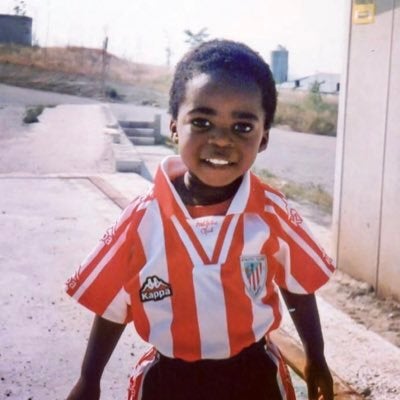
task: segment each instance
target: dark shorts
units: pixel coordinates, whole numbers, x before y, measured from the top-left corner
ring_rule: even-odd
[[[293,389],[287,369],[277,349],[267,345],[263,340],[245,349],[240,353],[232,358],[220,360],[202,360],[191,362],[165,357],[153,349],[141,359],[133,372],[129,392],[129,400],[251,400],[290,400],[295,399]]]

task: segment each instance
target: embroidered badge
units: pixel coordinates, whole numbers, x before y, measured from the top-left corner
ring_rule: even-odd
[[[156,276],[147,277],[140,290],[140,298],[142,302],[153,301],[159,301],[167,297],[172,296],[172,290],[171,285],[163,280]]]
[[[247,290],[252,297],[256,297],[260,293],[264,287],[266,282],[266,270],[267,266],[266,257],[263,255],[245,255],[240,257],[241,268],[244,281]]]

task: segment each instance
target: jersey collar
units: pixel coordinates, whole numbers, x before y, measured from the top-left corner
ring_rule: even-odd
[[[157,200],[162,211],[168,217],[175,215],[180,215],[187,219],[191,219],[190,214],[173,186],[171,181],[177,177],[182,175],[188,170],[182,161],[180,156],[167,156],[161,163],[156,173],[154,183],[154,195]],[[239,214],[244,212],[257,213],[263,212],[264,206],[262,199],[264,198],[262,185],[258,178],[249,171],[245,173],[243,180],[228,209],[227,214]]]

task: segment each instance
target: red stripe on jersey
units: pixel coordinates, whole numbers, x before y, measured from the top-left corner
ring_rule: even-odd
[[[75,294],[80,288],[98,265],[106,256],[109,251],[110,252],[118,239],[128,227],[131,222],[130,218],[124,218],[121,224],[121,219],[108,229],[106,233],[93,251],[78,269],[73,278],[75,285],[69,285],[66,291],[70,296],[74,296]],[[133,213],[136,203],[133,202],[126,211]]]
[[[140,400],[141,397],[143,381],[147,373],[154,364],[158,362],[157,355],[157,351],[152,347],[142,356],[134,368],[131,375],[130,380],[128,392],[128,400]]]
[[[231,247],[231,251],[228,262],[221,267],[221,280],[223,284],[225,302],[226,308],[227,324],[230,342],[230,350],[231,356],[237,354],[245,347],[256,341],[252,329],[253,317],[251,300],[247,295],[242,275],[240,261],[240,256],[243,251],[243,244],[244,240],[243,229],[243,217],[242,215],[236,227],[232,242],[236,244]],[[231,282],[229,287],[224,284],[226,282]]]
[[[261,253],[267,255],[267,278],[266,283],[267,291],[266,296],[263,297],[262,302],[268,305],[272,308],[273,317],[272,325],[269,327],[268,332],[272,331],[278,328],[281,322],[282,318],[280,308],[280,300],[278,295],[274,289],[274,283],[276,280],[276,276],[278,272],[283,270],[279,265],[274,256],[275,253],[279,250],[279,246],[278,242],[274,236],[270,236],[268,240],[264,244],[262,248]]]
[[[135,246],[132,257],[131,263],[134,273],[131,273],[132,278],[127,284],[127,291],[131,296],[131,306],[132,316],[136,330],[143,340],[148,341],[150,334],[150,325],[142,303],[140,297],[141,284],[140,282],[139,271],[146,262],[146,258],[142,244],[136,229],[135,230],[135,235],[133,239]]]
[[[175,229],[171,220],[164,217],[163,221],[165,234],[165,239],[166,257],[168,261],[168,274],[172,287],[172,291],[171,302],[174,315],[171,326],[171,331],[173,339],[173,347],[174,357],[192,361],[197,360],[201,358],[201,344],[195,299],[195,295],[192,276],[193,266],[190,256]],[[179,343],[179,347],[176,347],[176,343]]]
[[[178,221],[180,222],[183,229],[184,229],[197,252],[199,256],[202,260],[204,264],[210,264],[210,260],[208,256],[193,229],[189,226],[186,220],[187,219],[179,219]],[[184,246],[183,242],[181,246]]]
[[[225,217],[219,232],[217,240],[215,245],[214,250],[212,257],[210,261],[211,264],[217,264],[220,257],[221,250],[225,240],[226,240],[226,233],[231,222],[234,214],[230,214]]]
[[[303,265],[304,269],[302,268],[291,268],[290,274],[299,282],[301,282],[301,286],[309,293],[313,293],[315,290],[315,288],[321,286],[321,282],[323,283],[327,281],[327,276],[324,271],[319,268],[315,263],[303,250],[303,249],[294,242],[289,244],[290,248],[290,259],[292,265]],[[304,276],[304,270],[307,269],[307,276]]]
[[[278,205],[269,199],[266,199],[266,201],[271,203],[275,211],[280,218],[287,223],[290,227],[316,254],[330,271],[334,272],[335,268],[327,259],[324,255],[322,250],[312,237],[310,237],[307,231],[299,224],[293,223],[288,215],[288,210],[284,210]],[[287,200],[283,198],[281,193],[269,187],[268,186],[268,190],[272,192],[281,198],[283,202],[287,204]]]
[[[117,295],[121,288],[120,282],[123,282],[126,275],[127,252],[123,245],[121,246],[110,261],[113,265],[113,268],[104,268],[97,276],[91,284],[85,291],[79,299],[79,302],[89,308],[97,314],[102,315],[110,304],[110,299],[113,299]],[[98,296],[98,293],[102,293],[102,296]]]

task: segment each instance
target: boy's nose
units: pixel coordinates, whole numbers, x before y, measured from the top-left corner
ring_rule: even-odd
[[[232,137],[228,129],[214,129],[209,133],[209,137],[208,139],[209,143],[211,143],[222,147],[223,146],[228,146],[232,145],[233,142]]]

